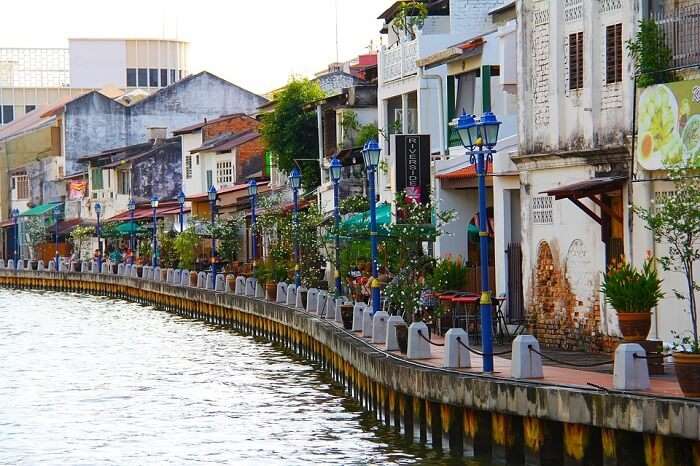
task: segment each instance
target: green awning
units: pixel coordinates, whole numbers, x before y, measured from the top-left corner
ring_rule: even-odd
[[[342,229],[356,230],[368,230],[370,221],[370,211],[359,213],[352,216],[340,224]],[[384,226],[391,224],[391,205],[387,203],[381,203],[376,208],[377,227]]]
[[[142,234],[148,232],[149,230],[140,226],[134,222],[132,227],[132,222],[124,222],[116,227],[116,231],[119,236],[127,236],[132,234]]]
[[[54,207],[58,205],[62,205],[62,203],[49,203],[45,204],[38,205],[25,211],[20,214],[21,217],[29,217],[46,215],[51,213]]]

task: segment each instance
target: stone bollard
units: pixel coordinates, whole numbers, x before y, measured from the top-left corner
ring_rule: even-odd
[[[237,277],[236,278],[236,282],[234,292],[237,295],[244,295],[245,293],[246,279],[244,276],[239,276]]]
[[[225,292],[226,286],[226,278],[224,274],[220,273],[216,275],[215,287],[215,291],[218,292]]]
[[[634,343],[626,343],[618,346],[615,352],[613,379],[613,384],[615,389],[624,390],[648,390],[650,386],[649,372],[646,358],[646,352],[641,345]]]
[[[204,288],[206,285],[206,281],[207,277],[205,272],[202,271],[198,273],[197,278],[197,288]]]
[[[377,344],[384,344],[386,340],[386,334],[387,322],[390,316],[387,312],[383,311],[379,311],[373,316],[372,323],[372,343]]]
[[[63,262],[59,262],[59,272],[66,272],[72,269],[72,266],[69,264]]]
[[[11,270],[15,269],[15,263],[13,259],[9,259],[7,262],[7,268]]]
[[[431,351],[430,344],[426,340],[429,334],[427,325],[423,322],[413,322],[408,329],[408,336],[407,359],[427,359],[431,358]]]
[[[172,284],[173,280],[173,273],[174,273],[173,269],[168,268],[166,271],[166,283],[171,284]]]
[[[292,284],[289,284],[287,288],[286,301],[286,305],[291,306],[295,305],[296,301],[296,285]]]
[[[372,317],[373,319],[372,312],[372,307],[366,306],[363,311],[362,316],[362,337],[368,338],[372,338],[372,324],[373,326]]]
[[[255,295],[255,289],[257,280],[253,277],[249,277],[246,279],[245,286],[245,295],[249,297],[254,297]]]
[[[129,264],[127,264],[122,268],[122,272],[124,276],[129,277],[131,276],[131,271],[134,266]],[[144,269],[145,271],[145,266]]]
[[[176,286],[179,286],[181,278],[180,279],[181,274],[181,270],[179,269],[175,269],[174,268],[172,277],[172,281],[171,283]]]
[[[39,260],[37,266],[37,271],[45,271],[45,264],[43,260]]]
[[[89,267],[88,265],[89,263],[85,261],[84,260],[81,264],[81,268],[80,272],[82,273],[86,273],[89,272]]]
[[[543,370],[542,359],[540,355],[530,350],[530,347],[537,351],[540,351],[540,347],[536,337],[529,335],[520,335],[513,340],[512,347],[511,370],[511,377],[519,379],[543,378]]]
[[[179,285],[183,287],[189,287],[190,283],[189,270],[185,269],[182,269],[180,275],[180,281]]]
[[[161,275],[161,268],[158,266],[157,266],[153,268],[153,276],[152,280],[158,282],[160,281]]]
[[[56,270],[56,268],[55,261],[49,261],[48,266],[48,271],[51,272],[55,272]]]
[[[406,326],[404,319],[400,316],[395,315],[390,317],[387,322],[385,344],[387,351],[397,351],[400,349],[397,338],[396,333],[396,326]]]
[[[206,289],[210,290],[214,290],[215,288],[215,277],[213,273],[211,272],[207,272],[206,275]]]
[[[139,278],[138,273],[138,267],[133,265],[130,268],[130,277],[136,279],[138,279]],[[143,276],[143,267],[142,269],[142,278]]]
[[[316,297],[316,309],[311,311],[320,316],[325,316],[326,318],[333,319],[335,318],[335,315],[329,317],[326,307],[328,298],[328,292],[320,289]]]
[[[265,299],[265,294],[266,294],[264,285],[258,281],[256,281],[255,294],[255,298],[260,299]]]
[[[302,300],[302,292],[308,292],[307,288],[300,286],[296,291],[296,295],[295,300],[294,307],[300,309],[304,309],[303,303]]]
[[[319,290],[315,288],[310,288],[307,292],[307,296],[306,311],[311,313],[318,314],[317,304],[318,300],[318,296]]]
[[[354,304],[353,311],[353,316],[352,331],[354,332],[358,331],[362,331],[363,312],[367,306],[363,303],[359,302]]]
[[[329,308],[327,312],[328,318],[332,318],[330,316],[334,315],[334,321],[340,324],[343,324],[342,315],[340,311],[340,306],[346,304],[353,304],[345,297],[340,297],[338,298],[329,298],[328,303],[329,301]]]
[[[125,264],[119,263],[117,269],[117,273],[119,276],[123,276],[125,272],[124,273],[125,268]]]
[[[471,360],[470,353],[460,342],[464,344],[468,344],[468,335],[464,329],[458,328],[452,328],[445,333],[445,349],[442,366],[444,368],[467,368],[471,367]]]
[[[287,283],[283,282],[278,282],[277,287],[276,303],[286,303],[287,293],[287,287],[288,287]]]
[[[0,259],[0,269],[5,269],[6,267],[5,268],[6,263],[5,263],[4,259]]]

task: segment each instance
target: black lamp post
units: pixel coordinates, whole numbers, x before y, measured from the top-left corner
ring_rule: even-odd
[[[289,176],[289,180],[293,193],[293,215],[294,237],[294,243],[295,259],[296,263],[295,268],[295,285],[297,289],[301,286],[301,276],[300,267],[301,255],[298,234],[299,223],[298,214],[298,194],[301,184],[301,174],[298,168],[294,167]]]
[[[339,184],[342,174],[342,163],[338,159],[334,157],[331,162],[329,170],[331,179],[333,184],[334,198],[334,212],[335,234],[335,291],[336,299],[342,295],[342,285],[340,273],[340,243],[339,230],[340,222],[339,199]]]
[[[214,276],[216,276],[217,271],[216,260],[216,243],[215,232],[216,210],[216,206],[218,194],[216,189],[213,184],[208,191],[208,198],[210,203],[211,217],[211,236],[212,234],[211,243],[211,269]]]

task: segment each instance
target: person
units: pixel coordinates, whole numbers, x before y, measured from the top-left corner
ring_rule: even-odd
[[[110,261],[117,264],[121,263],[122,259],[122,255],[119,249],[118,248],[114,248],[110,254],[109,257]]]

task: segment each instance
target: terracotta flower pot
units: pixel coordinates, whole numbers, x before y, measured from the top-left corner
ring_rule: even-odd
[[[651,324],[651,312],[618,312],[618,317],[620,329],[623,335],[624,340],[629,342],[646,340],[650,330]]]
[[[700,354],[679,352],[674,352],[673,357],[677,378],[682,391],[687,397],[700,398]]]
[[[353,318],[353,314],[354,306],[351,304],[344,304],[340,306],[341,316],[345,330],[352,330]]]
[[[273,282],[268,282],[265,286],[266,296],[268,301],[276,302],[277,298],[277,284]]]
[[[407,354],[408,338],[408,329],[407,325],[403,324],[404,325],[397,325],[395,328],[397,340],[398,346],[399,344],[399,349],[402,354]]]
[[[234,292],[235,290],[236,275],[230,274],[228,276],[227,274],[227,279],[228,287],[231,292]]]
[[[191,287],[195,287],[197,286],[198,276],[197,272],[191,270],[189,279],[190,285]]]

